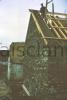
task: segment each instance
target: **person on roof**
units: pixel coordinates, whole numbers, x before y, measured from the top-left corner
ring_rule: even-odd
[[[45,12],[46,8],[43,4],[42,2],[41,5],[40,12],[43,18],[45,17]]]
[[[40,12],[42,16],[42,17],[46,19],[46,12],[48,11],[44,5],[43,4],[42,2],[41,4]]]

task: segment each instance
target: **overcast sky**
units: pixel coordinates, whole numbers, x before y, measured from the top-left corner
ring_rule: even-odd
[[[11,43],[11,42],[18,41],[16,42],[20,41],[24,41],[26,36],[27,30],[29,19],[30,14],[28,10],[29,9],[38,9],[40,8],[40,4],[43,2],[45,6],[45,0],[0,0],[0,43],[3,43],[7,45]],[[67,0],[54,0],[55,6],[55,11],[58,12],[67,12],[66,10],[67,8]],[[50,11],[50,6],[49,9]]]

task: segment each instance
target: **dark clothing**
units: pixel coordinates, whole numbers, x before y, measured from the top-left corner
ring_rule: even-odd
[[[43,18],[45,17],[46,9],[46,7],[42,6],[40,9],[41,14]]]
[[[42,3],[41,5],[40,12],[42,17],[46,22],[47,20],[46,13],[48,12],[47,8],[45,6],[44,7]]]

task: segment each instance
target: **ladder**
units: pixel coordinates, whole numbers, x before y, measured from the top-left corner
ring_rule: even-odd
[[[60,20],[58,20],[60,19],[53,15],[48,14],[50,15],[46,15],[47,17],[48,23],[53,31],[54,31],[56,36],[61,39],[62,38],[67,39],[67,27],[64,27]]]

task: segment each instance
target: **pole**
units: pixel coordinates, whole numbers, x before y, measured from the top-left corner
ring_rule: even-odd
[[[48,4],[52,2],[54,1],[52,0],[48,1],[50,0],[46,0],[46,10],[48,5]]]
[[[9,81],[10,78],[10,57],[8,57],[8,70],[7,75]]]
[[[54,3],[52,3],[52,12],[54,15]]]

